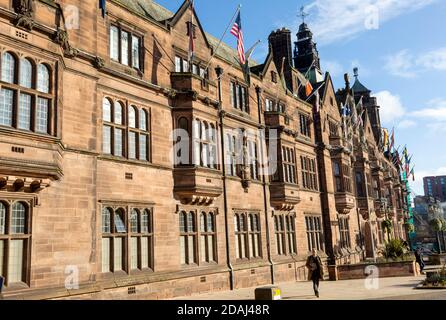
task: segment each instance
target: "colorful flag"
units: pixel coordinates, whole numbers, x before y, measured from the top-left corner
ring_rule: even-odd
[[[195,54],[195,44],[194,37],[195,39],[194,28],[193,20],[194,14],[194,0],[190,1],[191,19],[188,25],[189,39],[189,44],[188,61],[189,69],[193,71],[193,62]]]
[[[242,28],[241,20],[241,16],[240,11],[231,30],[231,34],[235,36],[237,39],[237,48],[240,64],[245,66],[246,60],[243,35]]]
[[[310,81],[308,81],[305,87],[306,95],[308,97],[310,96],[313,91],[313,87]]]
[[[319,113],[320,111],[320,97],[319,90],[316,90],[315,97],[316,101],[315,102],[315,113]]]
[[[106,12],[106,0],[99,0],[99,8],[101,9],[102,13],[102,17],[105,18]]]
[[[389,144],[389,134],[387,129],[385,128],[382,129],[383,133],[383,146],[384,148],[388,146]]]
[[[413,181],[415,181],[415,178],[414,167],[413,167],[410,172],[410,176],[411,174],[412,176]]]
[[[392,151],[393,147],[394,149],[395,137],[395,132],[393,127],[392,132],[390,139],[390,142],[389,151]]]

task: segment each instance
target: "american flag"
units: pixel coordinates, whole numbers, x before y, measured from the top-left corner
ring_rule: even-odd
[[[244,44],[242,28],[241,22],[241,18],[240,11],[231,30],[231,34],[235,36],[238,40],[237,45],[238,54],[240,63],[244,66],[246,64],[246,60]]]

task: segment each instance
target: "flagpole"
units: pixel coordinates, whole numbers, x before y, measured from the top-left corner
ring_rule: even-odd
[[[194,50],[194,48],[191,48],[191,41],[195,41],[193,39],[194,35],[193,28],[194,30],[193,24],[194,18],[193,20],[194,15],[195,5],[195,0],[189,0],[189,3],[191,12],[191,16],[189,30],[190,35],[188,36],[190,37],[189,42],[189,53],[188,62],[189,72],[193,72],[193,66],[194,52],[190,50]]]
[[[242,6],[240,3],[235,13],[231,19],[226,29],[221,37],[217,46],[214,50],[214,51],[211,57],[207,63],[206,66],[205,70],[208,70],[210,64],[217,52],[222,43],[222,42],[228,31],[232,26],[235,19],[237,15],[240,11]]]
[[[313,91],[313,92],[305,101],[307,102],[316,92],[317,91],[325,84],[325,80],[317,89]]]

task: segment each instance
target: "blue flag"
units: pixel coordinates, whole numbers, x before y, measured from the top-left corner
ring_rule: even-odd
[[[102,11],[102,17],[105,18],[106,10],[106,0],[99,0],[99,7]]]

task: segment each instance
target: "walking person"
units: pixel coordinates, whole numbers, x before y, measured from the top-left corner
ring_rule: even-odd
[[[419,264],[420,268],[420,271],[422,274],[425,266],[423,259],[423,255],[421,249],[418,247],[415,252],[416,263],[417,262]]]
[[[318,255],[318,253],[317,249],[313,249],[312,251],[312,255],[311,255],[307,258],[306,267],[308,268],[309,272],[309,281],[310,279],[313,283],[313,287],[314,291],[316,297],[319,298],[319,281],[324,278],[323,277],[324,274],[323,267],[321,259]]]

